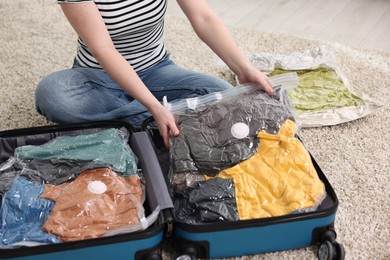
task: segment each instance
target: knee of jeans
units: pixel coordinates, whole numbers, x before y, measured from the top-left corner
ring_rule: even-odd
[[[232,87],[232,85],[225,81],[221,80],[217,80],[217,81],[212,82],[212,84],[210,84],[206,85],[205,90],[207,92],[206,94],[210,93],[223,91],[227,89]]]
[[[42,79],[38,84],[35,91],[35,103],[37,111],[40,113],[46,109],[44,109],[52,99],[52,93],[50,92],[54,91],[52,81],[49,76]]]
[[[199,74],[201,75],[194,76],[190,78],[193,82],[190,82],[189,86],[193,87],[193,93],[189,96],[200,96],[215,92],[219,92],[227,89],[231,87],[232,87],[232,85],[226,81],[214,76]]]
[[[65,92],[64,94],[61,88],[58,84],[56,77],[49,75],[41,80],[38,84],[35,91],[35,107],[38,113],[44,116],[50,120],[55,121],[57,120],[52,120],[57,117],[56,115],[62,113],[64,107],[71,105],[67,101]]]

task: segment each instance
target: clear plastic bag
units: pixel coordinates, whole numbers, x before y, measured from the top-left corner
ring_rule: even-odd
[[[145,200],[144,183],[142,171],[137,166],[138,160],[128,144],[129,133],[124,129],[109,128],[91,132],[57,136],[43,144],[19,146],[15,150],[15,155],[0,165],[1,195],[7,193],[13,181],[21,178],[32,185],[39,186],[42,190],[37,196],[45,189],[45,193],[37,201],[48,202],[49,207],[41,207],[43,213],[37,213],[43,217],[41,222],[36,221],[32,227],[40,231],[44,235],[31,235],[31,230],[24,235],[25,225],[33,225],[29,222],[17,222],[21,229],[14,225],[8,226],[9,222],[3,221],[2,230],[13,230],[10,234],[19,234],[15,237],[9,236],[1,246],[5,248],[16,248],[22,246],[37,246],[49,243],[59,243],[63,241],[75,241],[92,238],[133,232],[146,229],[155,222],[159,215],[159,206],[147,217],[143,205]],[[14,210],[18,212],[26,212],[31,208],[15,198],[15,203],[9,208],[2,206],[8,213]],[[42,227],[51,234],[52,240],[44,237],[47,233],[42,231]],[[16,217],[21,220],[27,220],[26,217]],[[24,207],[19,209],[14,205],[20,205]]]
[[[222,92],[214,93],[205,96],[173,102],[168,106],[177,118],[180,135],[172,138],[170,151],[171,161],[170,178],[173,188],[175,212],[180,221],[187,223],[202,223],[212,221],[226,221],[264,218],[315,210],[326,196],[325,187],[317,175],[309,154],[295,135],[299,129],[287,91],[283,86],[275,87],[273,96],[261,91],[259,85],[243,85]],[[229,200],[232,195],[225,196],[209,195],[209,181],[222,178],[232,181],[235,192],[233,203]],[[296,75],[291,78],[283,74],[278,80],[289,80],[290,89],[297,84]],[[197,174],[207,179],[194,178]],[[237,212],[238,217],[227,213]],[[218,187],[227,191],[227,187]]]
[[[254,84],[247,84],[245,85],[241,85],[218,92],[214,92],[209,94],[197,97],[190,98],[177,100],[171,102],[167,102],[166,97],[164,97],[164,105],[175,115],[179,115],[187,113],[189,111],[200,111],[211,105],[212,105],[222,100],[230,100],[228,99],[249,93],[260,92],[261,90],[261,86]],[[297,73],[293,72],[272,76],[270,79],[275,87],[276,88],[282,87],[286,90],[292,89],[299,85],[298,77]]]
[[[235,221],[239,220],[239,216],[237,210],[235,194],[235,187],[232,179],[213,178],[207,181],[200,181],[196,183],[191,187],[185,190],[175,190],[174,195],[174,201],[175,217],[179,222],[191,224],[216,222],[229,221]]]
[[[15,149],[15,156],[22,160],[35,159],[50,159],[54,158],[73,159],[89,161],[94,161],[100,165],[113,167],[116,172],[121,173],[127,176],[137,174],[138,172],[136,156],[130,148],[127,142],[127,138],[123,132],[117,129],[111,128],[96,133],[73,136],[60,136],[44,144],[36,146],[30,145],[22,146]]]
[[[59,237],[63,241],[74,241],[99,237],[103,236],[109,231],[127,226],[138,225],[145,217],[144,209],[142,205],[143,193],[140,179],[135,175],[123,178],[119,176],[109,168],[99,168],[82,172],[74,181],[55,186],[49,184],[45,185],[45,191],[40,198],[46,198],[55,201],[55,205],[43,226],[44,230]]]
[[[239,215],[241,220],[248,219],[253,219],[278,216],[289,214],[295,212],[313,211],[320,205],[326,196],[325,186],[318,176],[309,154],[298,138],[295,137],[295,123],[288,119],[281,127],[279,133],[275,134],[270,134],[263,131],[258,134],[260,141],[257,153],[247,160],[228,169],[222,171],[216,176],[220,178],[233,179],[236,189],[236,198]]]
[[[24,164],[19,160],[15,157],[10,157],[7,161],[3,162],[0,166],[0,199],[2,200],[4,194],[8,191],[12,184],[12,183],[17,176],[22,176],[27,180],[37,184],[43,184],[44,181],[40,172],[30,169],[25,168]]]
[[[296,118],[300,121],[301,127],[314,127],[334,125],[358,119],[366,116],[375,112],[375,110],[382,106],[378,101],[368,97],[362,93],[358,93],[343,72],[336,55],[331,49],[325,46],[320,46],[296,52],[286,55],[263,53],[253,53],[247,55],[249,59],[258,69],[270,75],[275,75],[276,70],[281,70],[285,73],[298,72],[298,77],[301,84],[296,88],[289,91],[293,106],[296,111]],[[313,78],[308,80],[309,77]]]
[[[10,187],[4,195],[2,202],[0,214],[0,248],[10,248],[17,247],[17,245],[36,245],[52,243],[60,243],[61,241],[55,236],[46,232],[42,231],[42,226],[50,212],[54,204],[52,201],[45,199],[39,197],[44,189],[43,184],[35,183],[29,181],[23,177],[19,176],[16,176],[11,183]]]
[[[250,157],[256,152],[258,143],[257,134],[262,130],[272,133],[277,133],[281,124],[288,119],[296,120],[286,90],[280,86],[276,87],[272,95],[266,93],[257,85],[250,84],[240,86],[217,93],[213,93],[200,97],[171,103],[169,107],[177,117],[178,126],[181,132],[179,136],[171,139],[171,147],[170,151],[171,161],[171,174],[178,174],[186,173],[195,174],[204,174],[213,176],[222,170],[230,167]]]

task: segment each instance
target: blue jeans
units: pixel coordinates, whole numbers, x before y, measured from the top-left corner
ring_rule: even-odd
[[[123,90],[111,77],[102,70],[82,67],[75,61],[72,68],[52,73],[41,80],[35,91],[36,108],[38,112],[52,122],[61,123],[72,123],[89,121],[108,120],[120,120],[128,122],[137,129],[141,127],[144,120],[151,116],[150,112],[140,103]],[[221,91],[232,86],[228,82],[213,76],[189,70],[178,66],[170,59],[168,54],[164,59],[155,65],[145,70],[138,72],[137,74],[155,97],[162,102],[163,97],[167,96],[168,102],[179,99],[203,95],[213,92]]]

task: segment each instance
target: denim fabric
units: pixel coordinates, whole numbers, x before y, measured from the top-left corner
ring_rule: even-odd
[[[23,178],[18,176],[14,180],[9,190],[5,194],[2,205],[0,215],[1,222],[0,231],[0,246],[10,245],[18,242],[29,241],[44,243],[60,243],[61,241],[55,236],[42,231],[42,226],[50,212],[54,204],[51,200],[38,198],[44,190],[44,186],[30,182]]]
[[[106,120],[110,120],[114,119],[128,122],[136,128],[141,128],[142,122],[151,115],[144,106],[128,94],[107,74],[102,70],[82,67],[75,61],[73,68],[55,72],[47,76],[38,84],[35,95],[37,111],[51,121],[58,123],[70,123],[87,121]],[[167,96],[168,101],[185,98],[198,96],[223,90],[232,86],[225,81],[216,77],[185,69],[176,65],[170,58],[168,54],[162,61],[148,69],[138,72],[140,78],[158,100],[162,101],[163,97]]]

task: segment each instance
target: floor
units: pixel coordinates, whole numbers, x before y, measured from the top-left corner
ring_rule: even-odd
[[[339,42],[353,47],[390,52],[390,0],[329,0],[325,1],[315,0],[206,0],[213,9],[228,26],[247,28],[274,33],[280,33],[292,35],[305,38]],[[175,0],[168,0],[168,13],[174,15],[183,15]]]

